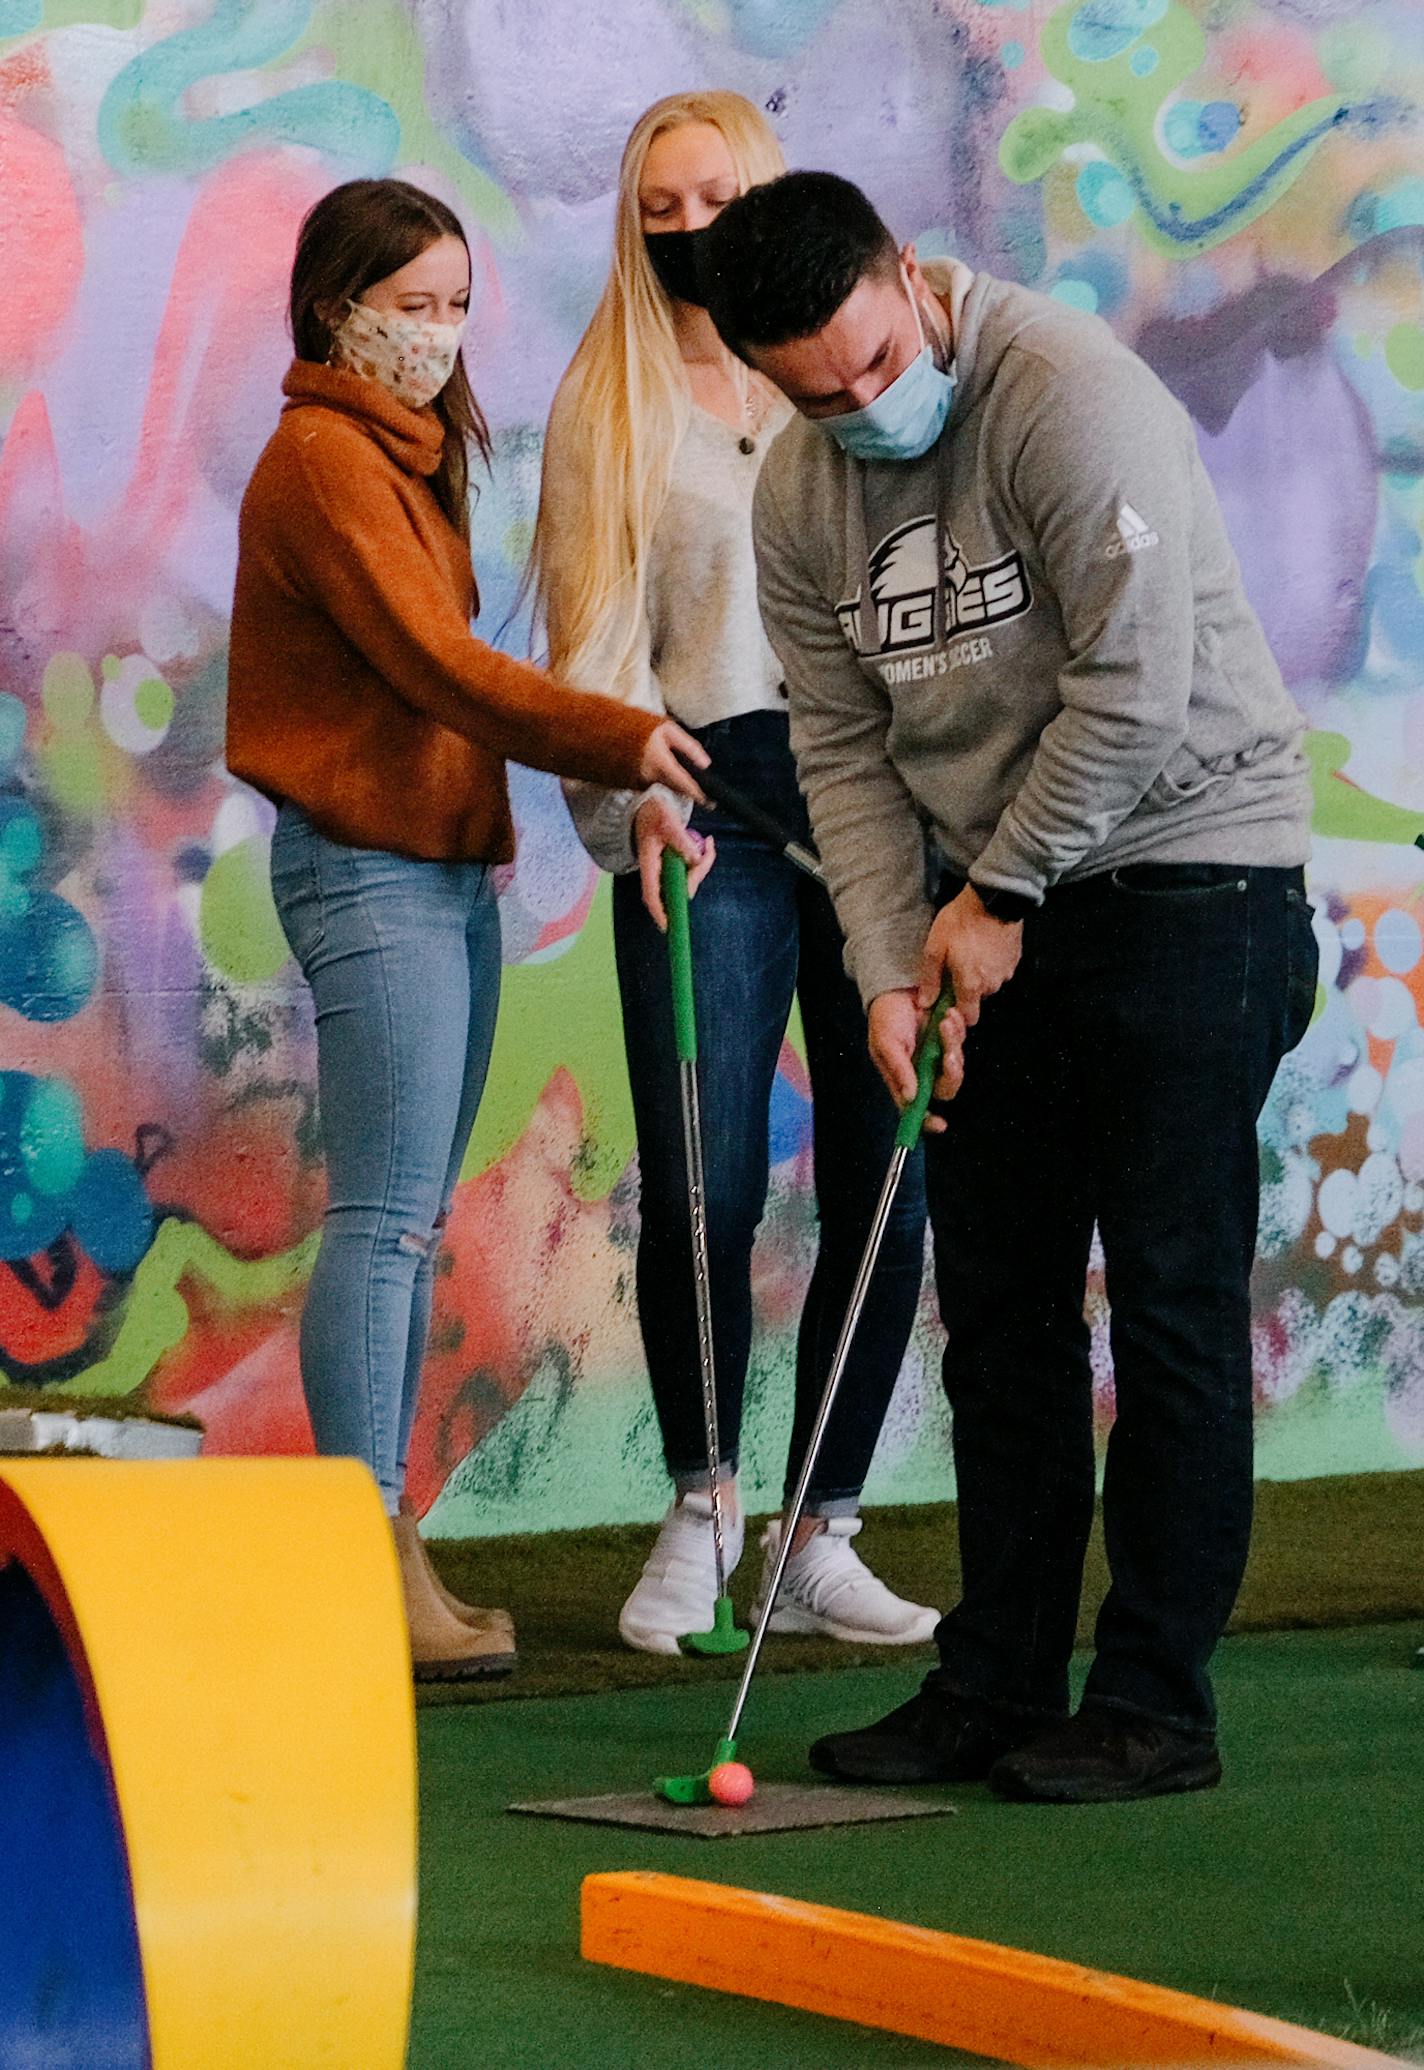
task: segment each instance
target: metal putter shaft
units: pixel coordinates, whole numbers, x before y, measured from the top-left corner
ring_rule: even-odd
[[[778,1552],[726,1728],[711,1766],[735,1759],[737,1735],[760,1654],[774,1609],[826,1430],[842,1380],[904,1168],[922,1132],[940,1059],[940,1023],[954,1001],[953,985],[947,980],[932,1010],[916,1052],[917,1095],[902,1115],[890,1161],[799,1475],[782,1530]],[[707,1781],[710,1770],[699,1776],[660,1778],[655,1784],[656,1792],[672,1802],[691,1804],[710,1802]]]
[[[708,799],[731,814],[799,869],[824,887],[825,879],[820,861],[815,852],[788,832],[775,817],[709,767],[690,771]]]
[[[741,1650],[748,1644],[747,1633],[737,1627],[726,1584],[724,1523],[720,1482],[720,1441],[710,1297],[709,1253],[697,1069],[697,1039],[691,953],[688,871],[685,861],[671,850],[663,850],[662,887],[668,922],[668,940],[693,1256],[699,1364],[707,1445],[717,1593],[711,1630],[680,1635],[681,1647],[697,1654],[722,1654]]]

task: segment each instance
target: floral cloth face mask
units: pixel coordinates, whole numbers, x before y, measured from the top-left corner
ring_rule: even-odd
[[[381,312],[353,300],[347,316],[334,331],[330,363],[379,382],[400,402],[416,410],[430,404],[449,381],[457,361],[466,321],[451,325],[435,324],[412,317]]]

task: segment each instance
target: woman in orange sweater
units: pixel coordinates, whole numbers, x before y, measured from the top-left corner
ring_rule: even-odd
[[[470,257],[458,220],[442,203],[400,180],[358,180],[328,193],[301,226],[289,310],[297,357],[284,382],[285,409],[242,502],[229,668],[228,766],[278,804],[271,877],[279,916],[316,1001],[319,1094],[330,1203],[301,1325],[301,1374],[319,1452],[361,1457],[376,1476],[396,1533],[417,1678],[447,1680],[508,1671],[515,1643],[507,1614],[460,1605],[440,1590],[400,1496],[430,1314],[435,1253],[481,1095],[492,1043],[501,967],[499,918],[491,871],[515,852],[504,758],[613,788],[659,782],[699,795],[678,755],[701,767],[708,757],[678,726],[608,698],[570,693],[539,669],[491,650],[469,631],[477,600],[469,549],[468,444],[488,463],[490,438],[458,354],[470,293]]]

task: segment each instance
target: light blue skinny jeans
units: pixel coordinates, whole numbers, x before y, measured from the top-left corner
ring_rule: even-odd
[[[493,1040],[501,973],[500,923],[491,870],[481,863],[437,863],[348,846],[323,836],[301,810],[288,802],[279,811],[271,855],[272,888],[283,930],[313,994],[316,1015],[319,1110],[329,1186],[322,1239],[302,1318],[300,1340],[302,1381],[318,1453],[360,1458],[372,1469],[389,1514],[399,1507],[430,1319],[436,1254],[485,1081]]]

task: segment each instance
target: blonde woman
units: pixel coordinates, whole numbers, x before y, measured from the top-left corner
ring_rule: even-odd
[[[812,1089],[819,1246],[799,1334],[794,1418],[786,1485],[794,1485],[892,1143],[897,1114],[868,1057],[864,1022],[827,895],[727,817],[691,816],[662,788],[607,793],[573,783],[565,791],[591,856],[613,873],[616,957],[640,1159],[642,1220],[636,1275],[644,1346],[675,1500],[619,1621],[627,1645],[675,1653],[679,1635],[711,1623],[715,1578],[676,1062],[659,882],[665,846],[687,858],[696,897],[692,912],[728,1568],[740,1557],[744,1532],[734,1478],[752,1326],[750,1261],[769,1179],[769,1099],[792,998],[801,1000]],[[651,107],[634,128],[622,159],[611,276],[555,400],[548,431],[533,567],[554,667],[562,678],[681,722],[722,772],[805,840],[810,833],[790,751],[784,686],[757,612],[751,500],[766,447],[792,413],[776,392],[724,349],[697,294],[697,241],[725,204],[785,168],[761,111],[736,93],[676,95]],[[923,1184],[917,1171],[901,1195],[786,1574],[772,1629],[899,1645],[929,1638],[938,1612],[894,1596],[855,1553],[859,1497],[912,1326],[922,1272]],[[773,1521],[762,1542],[770,1564],[781,1528]]]

